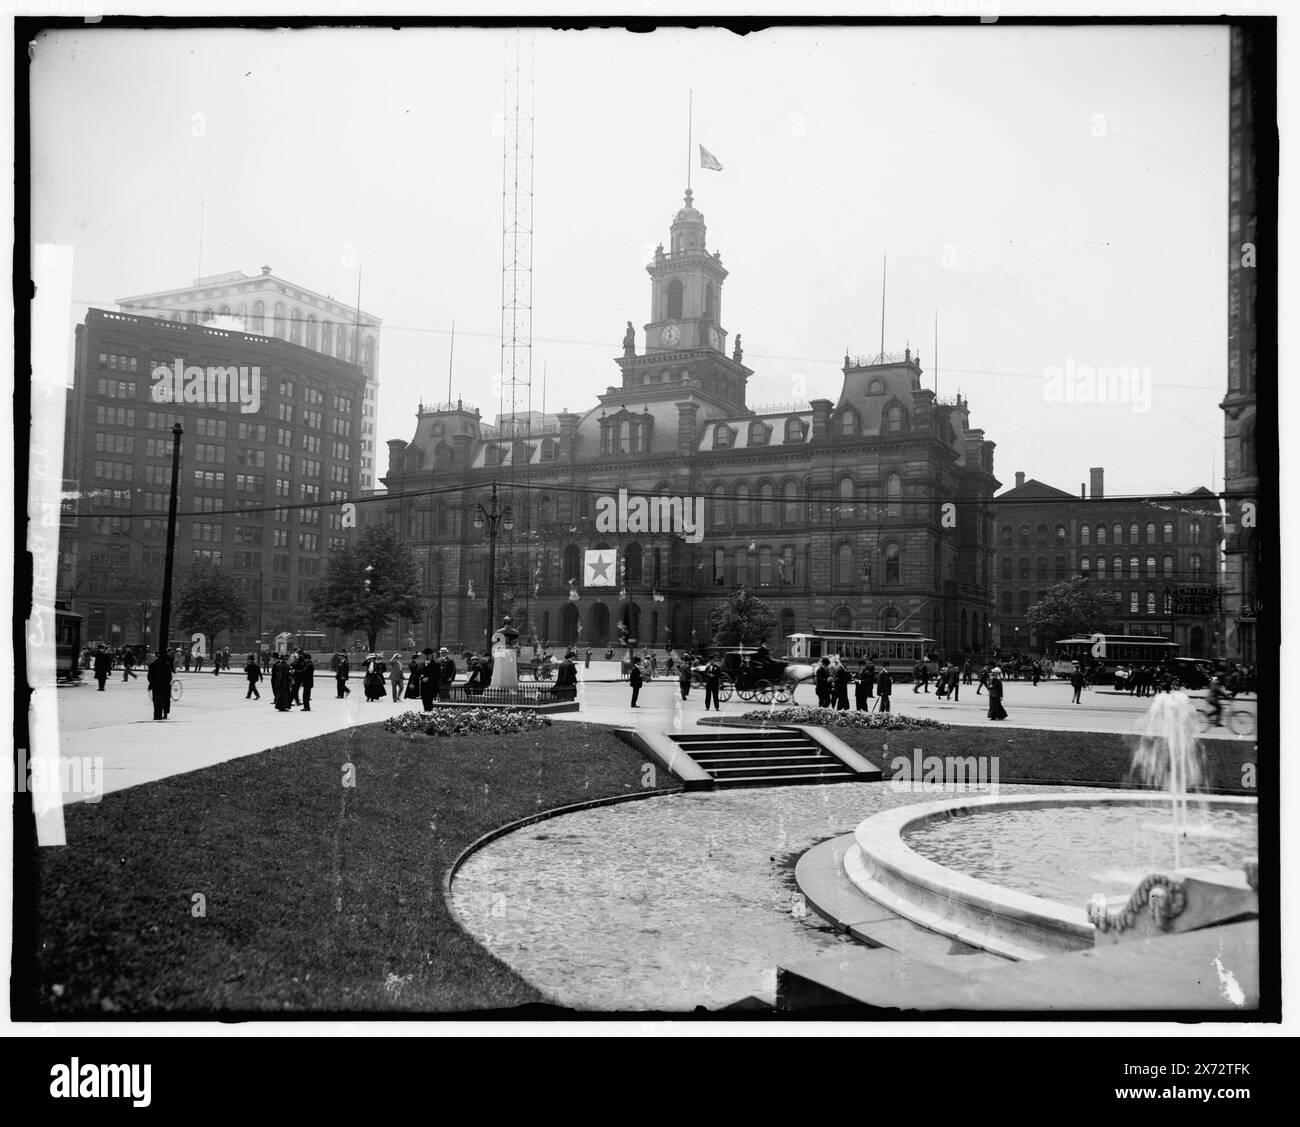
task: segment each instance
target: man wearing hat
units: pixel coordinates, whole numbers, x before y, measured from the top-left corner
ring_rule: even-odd
[[[570,700],[576,698],[576,686],[577,682],[576,667],[574,663],[575,651],[567,650],[557,669],[554,694],[557,699]]]
[[[448,648],[444,647],[439,650],[438,663],[440,671],[439,692],[439,699],[446,701],[450,699],[450,687],[454,684],[457,673],[455,662]]]
[[[421,672],[420,681],[420,691],[424,712],[432,711],[434,700],[438,695],[442,677],[442,671],[438,662],[434,660],[433,650],[426,647],[423,652],[424,661]]]

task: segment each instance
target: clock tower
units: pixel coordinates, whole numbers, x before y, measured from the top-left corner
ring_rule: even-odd
[[[625,341],[625,356],[619,360],[626,388],[691,379],[700,390],[728,406],[744,408],[744,386],[750,370],[741,364],[738,342],[735,357],[726,357],[727,335],[721,324],[721,288],[728,274],[718,253],[707,252],[704,216],[694,207],[692,189],[686,188],[684,205],[676,214],[671,229],[667,251],[661,243],[646,268],[651,280],[651,321],[645,325],[645,353],[638,357]]]

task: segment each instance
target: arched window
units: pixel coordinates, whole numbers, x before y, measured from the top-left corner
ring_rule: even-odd
[[[1121,523],[1114,523],[1112,527],[1112,541],[1113,545],[1118,546],[1123,543],[1123,531]]]
[[[581,551],[578,546],[570,544],[563,550],[563,564],[564,574],[561,578],[567,583],[571,578],[581,584],[583,580],[582,561]]]
[[[1145,529],[1146,542],[1149,544],[1156,542],[1156,526],[1154,522],[1147,522]]]
[[[1153,591],[1148,591],[1146,595],[1146,613],[1150,615],[1154,615],[1157,609],[1156,602],[1156,593]]]
[[[800,521],[797,484],[792,480],[787,480],[782,487],[783,510],[782,519],[784,524],[796,524]]]
[[[1085,577],[1089,576],[1091,568],[1091,562],[1089,557],[1083,557],[1080,561],[1080,574]]]
[[[1029,547],[1031,542],[1031,535],[1029,526],[1026,524],[1019,525],[1018,534],[1019,546],[1023,548]]]
[[[1163,602],[1163,612],[1166,616],[1172,614],[1172,608],[1173,602],[1171,593],[1167,591],[1164,595]]]
[[[882,630],[892,631],[897,629],[899,622],[899,612],[894,607],[888,607],[882,611],[880,620]]]
[[[750,492],[748,484],[741,482],[735,486],[736,498],[736,525],[743,529],[751,522],[750,504]]]
[[[1173,577],[1174,571],[1174,557],[1171,555],[1164,555],[1162,558],[1162,577],[1167,579]]]
[[[803,442],[804,432],[802,421],[798,418],[791,418],[786,420],[785,427],[785,440],[786,444]]]
[[[643,549],[639,543],[634,542],[625,546],[623,553],[623,561],[625,565],[624,578],[628,584],[638,585],[642,582],[643,566]]]
[[[1089,547],[1091,543],[1091,531],[1090,526],[1085,524],[1080,527],[1080,540],[1081,546]]]
[[[1055,526],[1054,535],[1056,546],[1061,547],[1065,546],[1067,542],[1067,535],[1065,525],[1059,524]]]
[[[374,373],[374,355],[375,341],[373,337],[367,337],[364,342],[362,362],[363,370],[368,377],[373,377]]]
[[[749,581],[749,568],[748,549],[743,546],[736,549],[734,553],[735,569],[735,582],[737,586],[747,585]]]
[[[1096,562],[1096,571],[1098,580],[1105,580],[1107,576],[1106,558],[1102,556],[1098,556]]]
[[[1198,579],[1202,576],[1203,570],[1203,562],[1202,557],[1198,554],[1192,554],[1189,559],[1189,566],[1191,577]]]
[[[317,346],[317,338],[318,324],[315,314],[309,314],[307,319],[305,341],[305,347],[315,350]]]
[[[1139,593],[1135,590],[1130,592],[1129,597],[1129,610],[1131,614],[1139,614]]]
[[[835,554],[835,585],[840,586],[850,586],[853,582],[853,552],[852,547],[848,542],[843,542],[837,546]]]
[[[1123,579],[1123,559],[1119,555],[1112,558],[1112,577],[1117,580]]]
[[[1190,542],[1195,543],[1200,543],[1202,536],[1202,526],[1200,520],[1193,520],[1189,522],[1188,532]]]
[[[319,351],[328,356],[332,354],[332,340],[333,324],[328,321],[322,321]]]
[[[902,516],[901,500],[902,496],[901,479],[897,473],[891,473],[885,478],[884,489],[886,516]]]
[[[205,307],[202,313],[202,322],[206,324],[210,322],[214,319],[214,312],[213,308],[209,306],[210,307]]]
[[[717,424],[714,429],[714,449],[727,448],[731,446],[731,436],[729,428],[724,424]]]
[[[1156,557],[1153,555],[1148,555],[1145,560],[1145,574],[1147,578],[1156,578]]]
[[[712,563],[713,567],[713,586],[725,586],[725,549],[718,548],[714,550]]]
[[[1028,557],[1020,557],[1018,561],[1018,578],[1022,581],[1028,581],[1030,578],[1030,561]]]
[[[289,334],[290,342],[294,344],[300,344],[302,337],[302,321],[300,310],[295,306],[290,313],[289,326]]]
[[[832,628],[838,630],[852,630],[852,612],[848,607],[840,606],[835,609],[832,615]]]
[[[1174,539],[1174,525],[1172,521],[1165,521],[1162,526],[1162,540],[1166,543],[1172,543]]]
[[[856,413],[850,409],[845,409],[842,413],[839,422],[839,432],[842,437],[852,437],[858,435],[858,418]]]
[[[792,544],[782,547],[780,559],[778,563],[778,580],[784,585],[797,585],[801,579],[798,566],[796,551]]]
[[[882,379],[877,376],[872,379],[869,384],[867,390],[867,395],[881,395],[885,394],[885,385]]]
[[[1005,549],[1010,549],[1013,545],[1013,528],[1009,525],[1004,525],[1000,527],[999,540],[999,547]]]
[[[680,320],[683,315],[683,286],[680,280],[674,279],[667,285],[666,296],[665,318],[669,320]]]
[[[748,435],[748,444],[751,446],[759,446],[767,444],[767,430],[764,424],[759,421],[755,421],[750,424]]]
[[[1128,576],[1131,580],[1139,578],[1139,557],[1135,555],[1129,556],[1129,571]]]
[[[759,548],[758,557],[758,586],[771,586],[773,582],[773,556],[772,549],[766,545]]]
[[[337,359],[347,360],[347,330],[345,325],[339,324],[335,336],[335,354]]]
[[[1136,521],[1129,524],[1129,543],[1135,545],[1139,543],[1139,525]]]
[[[704,316],[707,320],[716,322],[717,318],[717,299],[716,288],[712,282],[708,282],[705,287],[704,298]]]
[[[884,563],[884,582],[896,584],[901,582],[901,553],[898,543],[890,542],[885,545],[883,553]]]
[[[999,561],[999,581],[1006,584],[1012,580],[1012,562],[1010,558],[1006,556],[1002,556]]]
[[[775,523],[774,487],[770,482],[763,482],[759,488],[759,524],[763,526],[769,526]]]
[[[1048,527],[1044,524],[1040,524],[1036,530],[1036,545],[1039,547],[1046,547],[1048,544]]]
[[[855,514],[854,483],[850,476],[844,476],[838,482],[837,489],[839,504],[839,514],[841,518],[850,518]]]
[[[284,339],[286,335],[285,310],[284,304],[280,302],[276,302],[273,309],[273,328],[272,335]]]
[[[1105,524],[1098,524],[1096,528],[1096,542],[1097,546],[1105,546],[1107,543],[1107,530]]]
[[[883,417],[883,431],[888,434],[899,433],[903,430],[903,411],[900,405],[892,403],[885,409]]]
[[[727,525],[726,514],[726,500],[724,486],[720,482],[712,487],[711,496],[711,507],[710,524],[715,527],[721,527]]]
[[[783,639],[787,638],[796,631],[796,620],[793,608],[786,607],[781,610],[780,615],[780,634]]]

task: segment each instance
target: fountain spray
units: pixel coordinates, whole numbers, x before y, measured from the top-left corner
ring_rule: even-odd
[[[1180,865],[1180,842],[1188,827],[1188,796],[1199,788],[1205,776],[1204,755],[1198,738],[1199,716],[1190,698],[1183,692],[1157,693],[1139,729],[1139,739],[1132,763],[1132,772],[1138,783],[1163,790],[1170,799],[1174,826],[1174,868]]]

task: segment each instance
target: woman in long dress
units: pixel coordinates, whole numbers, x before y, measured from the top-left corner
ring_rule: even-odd
[[[1003,693],[1003,682],[1000,668],[994,668],[990,673],[987,690],[989,702],[988,718],[994,720],[1004,720],[1008,715],[1002,705]]]

